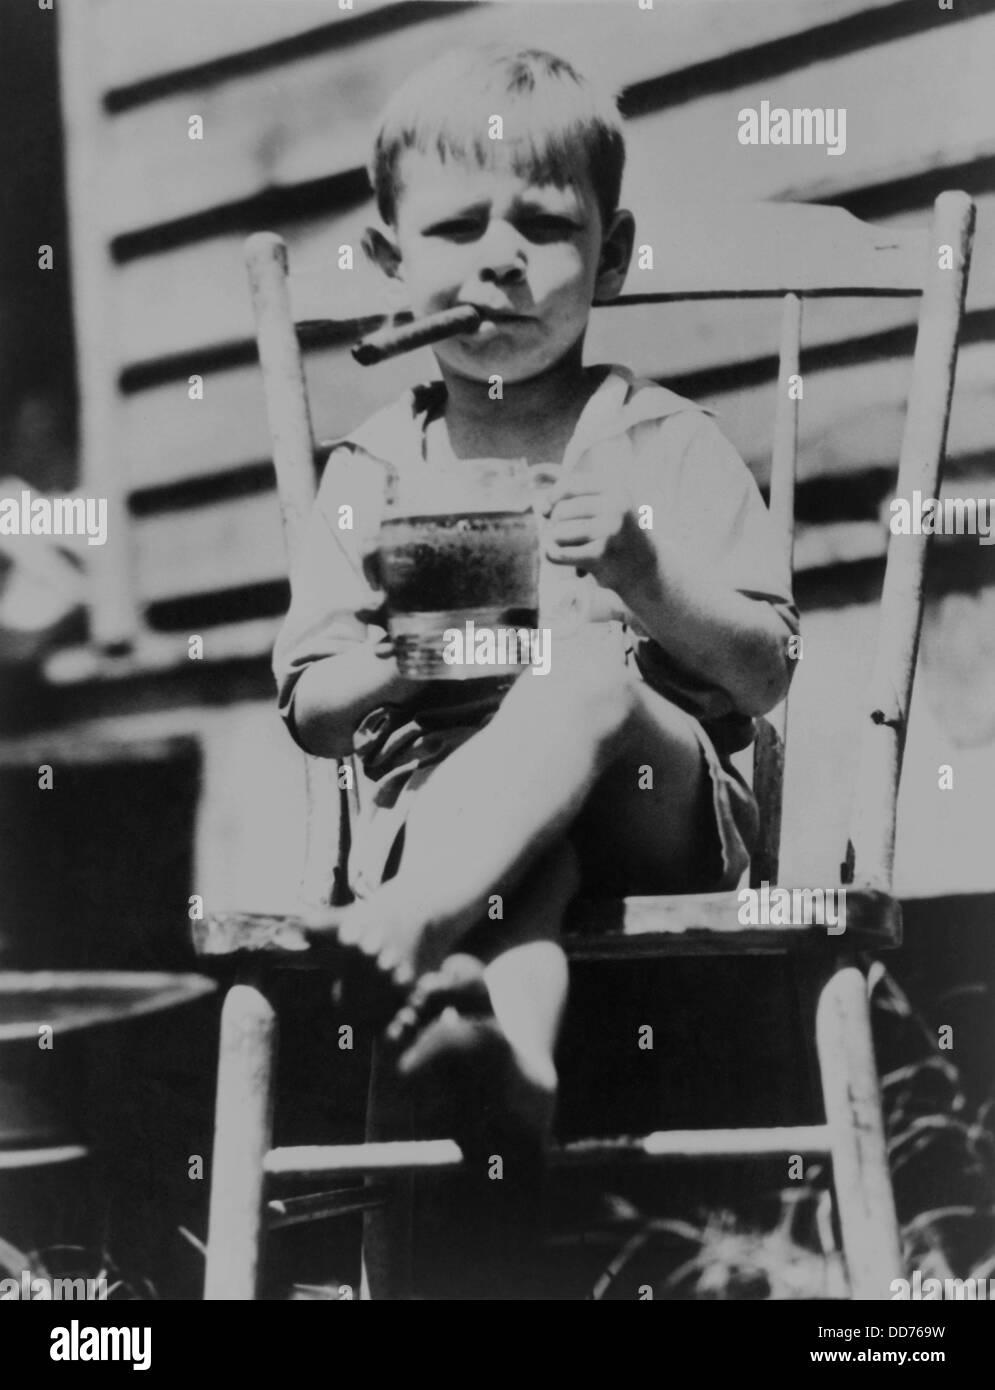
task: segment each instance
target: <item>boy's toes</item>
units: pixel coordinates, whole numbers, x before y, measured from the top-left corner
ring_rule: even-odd
[[[456,1007],[452,1004],[444,1006],[431,1022],[417,1030],[413,1039],[399,1057],[398,1069],[403,1076],[421,1072],[426,1073],[441,1065],[450,1067],[459,1056],[471,1057],[479,1050],[480,1042],[479,1033],[480,1023],[462,1016]]]
[[[438,971],[423,974],[414,985],[405,1003],[388,1028],[388,1039],[400,1048],[407,1048],[418,1033],[450,1007],[459,1014],[481,1016],[491,1013],[490,997],[484,981],[483,966],[473,957],[457,953],[444,961]]]

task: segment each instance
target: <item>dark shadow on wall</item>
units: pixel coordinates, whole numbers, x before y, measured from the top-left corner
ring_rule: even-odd
[[[38,490],[59,492],[71,490],[77,483],[77,405],[62,125],[58,78],[56,10],[40,10],[35,3],[3,3],[0,12],[0,212],[0,474],[20,476]],[[52,246],[52,269],[39,269],[39,246]]]
[[[0,967],[7,969],[190,969],[192,962],[187,911],[193,871],[195,817],[200,786],[200,752],[194,740],[174,740],[154,751],[109,750],[100,759],[62,754],[39,738],[36,748],[21,750],[16,765],[0,767],[0,876],[4,884],[4,907],[0,932]],[[51,788],[41,787],[45,765],[52,768]]]

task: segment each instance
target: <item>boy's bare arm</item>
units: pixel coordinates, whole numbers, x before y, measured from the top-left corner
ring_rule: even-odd
[[[388,643],[357,645],[354,649],[314,662],[306,668],[296,684],[294,699],[294,719],[299,743],[308,753],[323,757],[344,757],[352,752],[353,731],[366,714],[380,705],[402,703],[413,696],[424,684],[401,676]]]
[[[785,695],[794,667],[788,653],[789,628],[771,604],[727,588],[685,555],[668,555],[664,565],[649,546],[644,565],[629,572],[616,590],[649,633],[683,668],[699,673],[729,694],[738,712],[757,717],[772,709]]]
[[[728,693],[736,710],[751,717],[763,714],[777,704],[787,691],[793,667],[788,652],[789,629],[771,604],[731,589],[688,551],[658,548],[647,531],[639,527],[632,501],[617,477],[602,475],[602,480],[566,480],[547,498],[548,527],[546,553],[552,563],[575,566],[593,574],[600,584],[618,594],[650,635],[684,668],[697,673]]]

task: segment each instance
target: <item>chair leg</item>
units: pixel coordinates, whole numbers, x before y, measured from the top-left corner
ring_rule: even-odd
[[[242,982],[229,989],[222,1012],[211,1186],[205,1300],[255,1300],[263,1245],[264,1160],[272,1142],[273,1089],[278,1026],[273,1006],[257,987]]]
[[[821,990],[816,1015],[816,1035],[827,1121],[830,1133],[836,1197],[852,1300],[888,1300],[891,1281],[904,1276],[904,1263],[889,1169],[865,978],[856,966],[847,964],[837,968]]]
[[[365,1212],[363,1226],[361,1299],[399,1301],[410,1300],[413,1296],[413,1245],[414,1175],[408,1174],[392,1179],[385,1206],[379,1209]],[[412,1110],[409,1091],[397,1074],[380,1041],[375,1039],[372,1048],[370,1078],[366,1124],[366,1140],[370,1142],[411,1137],[413,1131]]]

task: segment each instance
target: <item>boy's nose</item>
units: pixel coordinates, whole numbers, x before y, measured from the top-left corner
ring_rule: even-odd
[[[504,222],[492,222],[481,243],[478,273],[481,281],[497,283],[517,282],[524,279],[527,264],[522,238],[515,228]]]

